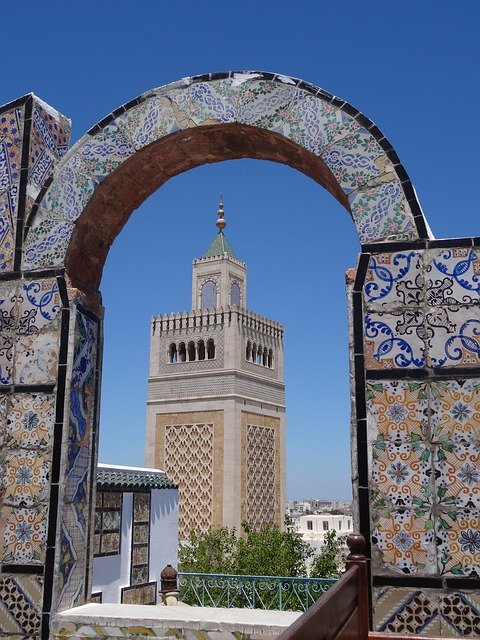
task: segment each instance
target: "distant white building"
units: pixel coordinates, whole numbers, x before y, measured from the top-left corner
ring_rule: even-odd
[[[178,558],[178,487],[161,470],[114,465],[98,464],[97,475],[92,592],[91,602],[138,604],[156,604],[161,571],[168,563],[176,567]]]
[[[300,516],[295,519],[296,531],[301,534],[303,540],[310,544],[316,552],[320,552],[325,543],[325,535],[333,530],[335,531],[338,537],[347,535],[353,532],[353,518],[348,515],[335,515],[327,513],[323,514],[307,515]]]

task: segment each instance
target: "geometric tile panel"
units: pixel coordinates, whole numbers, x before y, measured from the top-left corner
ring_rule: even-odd
[[[47,499],[49,494],[49,475],[51,463],[50,454],[45,454],[39,451],[29,450],[17,450],[7,449],[4,454],[5,470],[3,485],[4,504],[15,506],[33,506]]]
[[[43,564],[45,559],[47,531],[48,504],[34,508],[14,507],[3,506],[1,512],[1,517],[4,522],[3,548],[0,559],[1,562],[13,564]]]
[[[478,250],[469,248],[411,251],[378,254],[371,256],[363,290],[365,346],[366,367],[370,369],[442,367],[459,367],[480,366],[480,263]]]
[[[30,637],[38,637],[41,618],[41,607],[43,587],[43,578],[35,576],[9,575],[2,575],[0,579],[0,634],[11,637],[15,634]]]
[[[33,449],[45,449],[51,446],[51,441],[55,416],[54,411],[54,395],[35,393],[37,394],[14,394],[9,397],[5,442],[6,446]]]
[[[397,634],[445,637],[461,637],[478,638],[480,634],[480,596],[478,591],[467,591],[463,592],[444,590],[385,587],[373,587],[373,605],[374,629],[379,632],[390,634]]]
[[[458,379],[429,382],[403,381],[369,381],[367,387],[368,440],[371,454],[370,479],[372,521],[372,541],[380,553],[381,561],[373,560],[374,572],[399,571],[405,574],[424,574],[466,577],[480,575],[480,522],[478,514],[480,509],[480,379]]]

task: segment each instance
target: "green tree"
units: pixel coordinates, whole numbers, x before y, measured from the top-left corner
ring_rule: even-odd
[[[221,573],[242,575],[268,575],[292,577],[307,576],[306,563],[314,555],[311,548],[294,529],[291,518],[286,517],[284,531],[276,525],[267,525],[258,530],[254,530],[248,524],[243,525],[245,537],[238,537],[236,531],[225,527],[218,529],[211,529],[203,535],[197,535],[193,531],[188,541],[179,547],[179,570],[183,572],[200,573]]]
[[[242,525],[246,535],[238,541],[237,573],[251,575],[264,575],[294,577],[305,577],[307,574],[306,561],[313,556],[313,551],[308,543],[303,540],[300,534],[295,531],[291,519],[287,516],[285,520],[285,529],[281,530],[277,525],[267,525],[256,531],[246,524]]]
[[[310,577],[321,578],[336,578],[340,576],[342,571],[344,560],[341,553],[341,549],[345,542],[345,536],[337,537],[336,530],[331,530],[325,534],[325,545],[320,553],[314,558],[310,572]]]
[[[180,545],[179,552],[179,570],[183,572],[202,573],[219,573],[228,574],[235,573],[238,551],[238,539],[235,529],[222,528],[212,529],[203,534],[199,535],[192,531],[188,542]]]

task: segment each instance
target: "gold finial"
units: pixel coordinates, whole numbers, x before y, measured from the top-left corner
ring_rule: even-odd
[[[218,218],[216,222],[216,225],[220,233],[226,226],[226,222],[224,219],[224,211],[223,207],[222,194],[220,194],[219,208],[218,209],[217,214]]]

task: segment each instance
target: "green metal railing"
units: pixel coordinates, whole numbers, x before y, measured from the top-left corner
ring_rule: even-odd
[[[194,606],[230,608],[244,608],[274,610],[306,611],[317,599],[335,583],[337,579],[303,578],[296,578],[272,576],[231,575],[219,574],[178,573],[178,579],[181,601]]]

